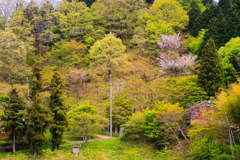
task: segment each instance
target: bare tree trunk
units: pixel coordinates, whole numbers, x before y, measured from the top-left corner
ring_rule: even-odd
[[[167,122],[164,118],[160,116],[160,118],[164,121],[162,122],[166,122],[165,123],[169,128],[174,135],[176,139],[178,141],[178,145],[179,144],[184,155],[186,156],[187,154],[184,147],[178,137],[177,134]]]
[[[231,133],[229,129],[229,134],[230,146],[232,147],[233,146],[232,141]],[[234,153],[232,149],[231,150],[232,156],[234,156]]]
[[[34,157],[37,157],[37,151],[35,149],[34,153]]]
[[[230,122],[226,111],[225,112],[226,118],[229,131],[229,134],[230,146],[233,146],[233,141],[235,143],[233,135],[231,131],[232,131],[230,126]],[[231,147],[231,152],[233,157],[234,156],[234,152]],[[234,145],[235,147],[235,144]]]
[[[88,143],[88,135],[86,135],[86,143]]]
[[[15,153],[16,149],[16,136],[15,138],[16,134],[15,136],[15,130],[13,133],[13,153]]]
[[[117,134],[118,132],[118,127],[119,126],[115,125],[115,132],[113,133]]]
[[[190,142],[190,141],[183,132],[181,128],[177,125],[178,130],[180,131],[184,138],[184,139],[188,141],[189,144]]]

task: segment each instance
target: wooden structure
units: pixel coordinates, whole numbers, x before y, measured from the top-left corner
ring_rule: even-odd
[[[193,122],[200,124],[203,124],[210,120],[212,120],[212,113],[216,112],[215,111],[215,106],[211,103],[209,102],[211,101],[205,101],[201,103],[196,105],[189,108],[187,112],[188,117],[187,124],[189,125]]]

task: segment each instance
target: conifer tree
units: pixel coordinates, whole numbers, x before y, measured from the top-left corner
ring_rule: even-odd
[[[50,119],[48,114],[49,112],[48,108],[43,106],[41,103],[41,98],[40,94],[42,90],[42,82],[41,69],[35,66],[34,65],[33,72],[33,79],[30,83],[30,98],[32,102],[28,109],[27,133],[28,140],[30,147],[34,154],[34,158],[38,155],[41,150],[42,145],[43,145],[46,140],[47,139],[43,136],[48,126]]]
[[[63,87],[61,78],[59,73],[57,72],[55,72],[51,81],[51,86],[50,84],[51,89],[51,93],[49,106],[53,115],[53,122],[51,127],[50,130],[52,137],[53,149],[58,149],[58,148],[62,141],[62,138],[64,130],[66,127],[68,123],[67,121],[66,110],[66,106],[64,106],[63,101],[62,97],[61,99],[62,93],[62,87]]]
[[[215,44],[212,38],[210,38],[204,48],[202,52],[202,56],[200,61],[200,65],[198,81],[199,83],[207,93],[209,97],[210,96],[215,96],[215,95],[219,90],[219,89],[224,87],[224,78],[223,69],[216,49]]]
[[[193,26],[191,28],[191,35],[196,37],[197,36],[199,31],[202,29],[207,29],[209,28],[209,24],[211,24],[211,22],[212,18],[217,17],[215,16],[219,14],[219,13],[218,9],[216,12],[216,8],[215,5],[212,5],[208,6],[204,12],[200,14],[194,22]]]
[[[17,91],[16,88],[13,88],[9,94],[9,95],[6,106],[5,105],[4,112],[4,121],[5,131],[9,132],[10,133],[9,135],[11,138],[13,142],[13,153],[15,153],[16,149],[16,140],[17,138],[21,138],[21,135],[23,135],[25,127],[24,116],[25,103],[23,101],[19,96]]]
[[[190,8],[188,12],[189,18],[189,23],[187,27],[188,31],[190,31],[191,34],[192,27],[194,26],[194,23],[197,18],[201,13],[200,9],[195,0],[192,0],[190,3]]]

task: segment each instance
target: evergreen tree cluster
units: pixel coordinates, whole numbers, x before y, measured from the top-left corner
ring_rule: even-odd
[[[202,12],[200,12],[200,8],[199,8],[194,0],[191,3],[190,11],[189,9],[188,13],[190,18],[188,29],[191,35],[196,36],[198,35],[198,32],[202,29],[206,29],[207,31],[205,35],[204,42],[202,45],[202,49],[208,40],[211,38],[213,39],[216,45],[217,49],[226,44],[232,37],[236,37],[240,36],[240,21],[239,2],[237,1],[223,0],[219,0],[219,2],[217,3],[209,3],[208,1],[207,9]]]
[[[62,95],[62,84],[61,77],[57,71],[53,76],[52,81],[50,86],[51,92],[49,106],[43,106],[41,95],[42,89],[42,78],[41,69],[35,66],[33,69],[33,78],[30,84],[30,95],[27,104],[20,97],[17,92],[16,88],[13,88],[8,97],[7,103],[4,110],[4,122],[5,130],[10,133],[9,135],[13,141],[13,152],[17,151],[16,150],[16,141],[20,141],[24,142],[26,138],[27,142],[35,157],[40,154],[43,145],[47,139],[44,134],[50,126],[51,137],[52,136],[51,140],[53,145],[53,150],[58,148],[61,143],[63,139],[62,135],[67,125],[66,108],[61,97]]]

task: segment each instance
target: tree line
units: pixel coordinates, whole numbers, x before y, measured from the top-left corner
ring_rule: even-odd
[[[109,71],[111,71],[113,78],[114,99],[113,104],[113,124],[115,133],[119,132],[120,126],[124,125],[126,133],[122,139],[127,140],[154,141],[157,147],[171,146],[175,141],[184,155],[200,159],[227,158],[237,156],[238,140],[236,131],[230,125],[239,123],[236,116],[239,112],[235,90],[238,86],[237,81],[239,74],[239,31],[238,27],[239,7],[239,1],[220,0],[218,4],[210,0],[161,0],[151,1],[137,0],[109,0],[83,1],[74,0],[60,2],[58,6],[54,6],[48,1],[40,4],[32,1],[28,4],[19,2],[9,18],[1,16],[0,21],[1,34],[0,41],[0,81],[7,84],[24,84],[27,77],[32,77],[31,68],[36,64],[42,68],[42,79],[37,78],[39,73],[35,73],[33,80],[29,100],[29,108],[34,107],[26,112],[29,118],[34,117],[37,107],[44,113],[35,114],[40,117],[47,112],[42,105],[48,106],[52,113],[45,122],[41,120],[41,125],[48,125],[48,121],[53,126],[50,130],[53,135],[64,129],[58,126],[63,123],[57,118],[51,118],[55,115],[59,117],[60,112],[56,106],[64,104],[68,111],[67,115],[68,119],[69,129],[78,133],[84,141],[88,141],[88,137],[100,129],[107,128],[106,118],[109,118]],[[210,99],[216,104],[218,112],[208,124],[200,125],[194,124],[189,130],[183,121],[186,119],[185,110],[194,105]],[[36,133],[35,142],[41,144],[42,135],[45,130],[41,130],[35,121],[27,121],[31,127],[29,134]],[[63,89],[57,88],[51,81],[51,77],[56,70],[61,74]],[[62,136],[58,135],[52,142],[56,144],[53,148],[57,148]],[[40,94],[34,88],[41,88],[45,91]],[[64,101],[56,101],[62,93]],[[34,144],[32,140],[28,138],[29,144]],[[224,108],[219,104],[225,104]],[[217,137],[210,133],[216,133]]]

